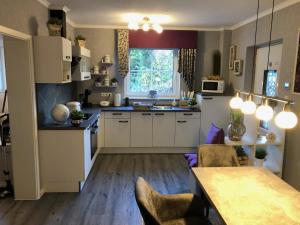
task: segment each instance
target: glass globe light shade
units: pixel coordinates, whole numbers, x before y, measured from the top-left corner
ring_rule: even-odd
[[[275,124],[279,127],[283,129],[290,129],[294,128],[297,124],[298,123],[298,119],[295,113],[291,112],[286,106],[283,111],[277,114],[275,118]]]
[[[162,33],[163,29],[161,25],[157,24],[153,24],[153,26],[152,26],[154,30],[158,33]]]
[[[150,30],[150,26],[149,23],[144,23],[142,27],[143,31],[145,31],[146,32]]]
[[[260,120],[266,121],[266,122],[270,121],[273,117],[274,113],[273,109],[268,104],[266,100],[265,103],[258,107],[256,111],[256,118]]]
[[[237,95],[233,98],[230,100],[230,107],[233,109],[240,109],[242,107],[243,103],[243,102],[242,98],[239,97],[239,93],[237,93]]]
[[[252,100],[252,96],[250,95],[247,100],[243,103],[241,109],[244,114],[250,115],[255,113],[256,109],[256,105]]]
[[[128,28],[131,30],[138,30],[139,28],[138,23],[133,21],[131,21],[130,23],[129,21]]]

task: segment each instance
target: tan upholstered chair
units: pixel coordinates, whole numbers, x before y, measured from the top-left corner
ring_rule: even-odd
[[[201,200],[198,196],[191,194],[183,194],[167,195],[163,195],[155,191],[143,178],[139,177],[136,183],[135,194],[137,203],[144,221],[145,225],[194,225],[211,224],[204,216],[204,206]]]
[[[198,166],[201,167],[234,167],[239,166],[239,164],[236,153],[235,149],[231,146],[220,144],[210,144],[212,145],[206,144],[208,145],[200,145],[198,151]]]

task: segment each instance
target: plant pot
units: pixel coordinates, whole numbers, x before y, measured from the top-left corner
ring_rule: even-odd
[[[264,159],[260,159],[254,158],[254,166],[259,167],[263,167]]]
[[[62,26],[63,25],[51,24],[46,25],[48,26],[49,35],[52,36],[61,36],[61,32]]]
[[[77,127],[81,124],[83,120],[81,119],[79,120],[71,120],[72,125],[76,127]]]
[[[86,43],[86,40],[77,40],[76,42],[78,46],[83,47],[85,47]]]

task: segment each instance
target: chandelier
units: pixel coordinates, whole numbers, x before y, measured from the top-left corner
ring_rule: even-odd
[[[158,33],[162,33],[163,31],[163,29],[161,25],[157,23],[153,23],[150,19],[149,17],[145,17],[141,20],[143,21],[136,21],[133,20],[128,23],[128,28],[131,30],[136,30],[141,29],[146,32],[150,30],[151,29],[155,30]]]

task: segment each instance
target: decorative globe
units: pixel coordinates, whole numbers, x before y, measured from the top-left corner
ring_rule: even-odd
[[[67,122],[66,121],[69,117],[70,113],[68,108],[64,105],[62,104],[59,104],[55,105],[51,112],[51,115],[54,121],[61,123]]]

